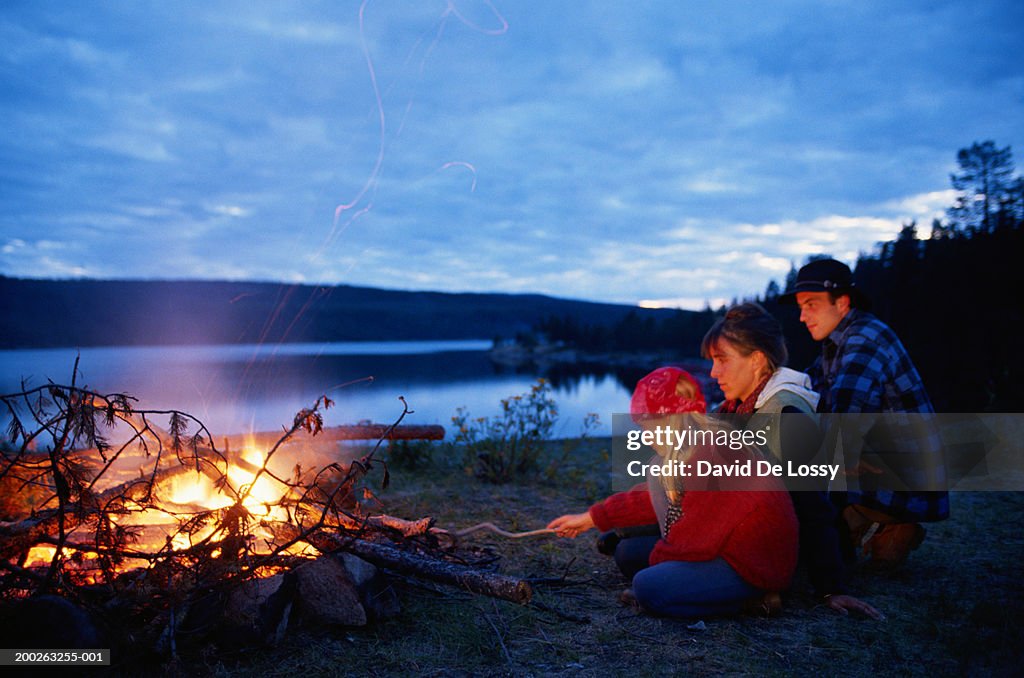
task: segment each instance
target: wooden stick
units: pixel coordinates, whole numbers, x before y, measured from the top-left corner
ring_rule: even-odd
[[[534,530],[514,533],[502,529],[489,522],[485,522],[451,533],[457,537],[463,537],[478,531],[485,529],[507,538],[516,539],[556,533],[554,529],[543,528]]]

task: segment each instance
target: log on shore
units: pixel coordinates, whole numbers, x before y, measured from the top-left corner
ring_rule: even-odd
[[[445,435],[445,427],[438,425],[401,425],[393,426],[385,424],[365,424],[363,425],[348,425],[325,428],[321,434],[337,440],[376,440],[382,438],[386,440],[443,440]]]
[[[317,443],[356,440],[444,440],[445,428],[439,425],[402,425],[372,424],[367,424],[326,427],[314,436]],[[233,450],[249,445],[270,448],[282,438],[284,432],[259,432],[250,434],[239,434],[223,437],[223,448]],[[289,438],[289,442],[298,442],[313,438],[308,432],[298,431]]]

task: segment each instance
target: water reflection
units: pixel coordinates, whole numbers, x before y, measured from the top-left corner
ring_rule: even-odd
[[[626,411],[634,383],[655,365],[626,367],[595,364],[554,365],[543,370],[534,365],[514,368],[494,364],[487,355],[488,342],[386,342],[292,345],[271,349],[243,346],[94,348],[80,350],[80,385],[103,393],[122,392],[137,397],[141,409],[181,409],[201,419],[213,432],[273,431],[290,422],[294,414],[324,393],[337,403],[326,415],[326,424],[335,425],[365,421],[392,422],[402,413],[401,395],[413,410],[406,423],[449,425],[457,407],[467,407],[473,417],[497,415],[500,399],[527,392],[541,375],[551,381],[560,410],[557,436],[578,436],[584,416],[595,411],[601,418],[600,434],[610,434],[611,413]],[[0,393],[21,391],[21,378],[27,378],[30,384],[69,383],[76,352],[68,349],[0,351]]]

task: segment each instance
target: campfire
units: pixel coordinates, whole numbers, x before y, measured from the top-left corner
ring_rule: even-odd
[[[0,461],[0,600],[8,618],[19,618],[34,604],[57,597],[70,617],[86,616],[94,626],[85,637],[106,637],[108,645],[173,656],[185,645],[277,643],[295,618],[330,624],[358,625],[397,612],[397,602],[382,571],[412,575],[524,604],[532,593],[526,582],[487,571],[453,555],[456,539],[428,517],[411,520],[387,515],[365,480],[372,470],[383,468],[382,485],[388,483],[387,465],[375,457],[383,443],[401,438],[443,438],[443,428],[402,426],[407,406],[393,424],[324,427],[324,412],[333,404],[326,396],[299,412],[282,432],[215,437],[202,422],[182,411],[143,410],[125,394],[100,394],[75,385],[48,384],[0,397],[10,422]],[[344,462],[338,459],[339,440],[376,440],[366,454]],[[21,641],[49,647],[61,644],[56,638],[25,638]]]

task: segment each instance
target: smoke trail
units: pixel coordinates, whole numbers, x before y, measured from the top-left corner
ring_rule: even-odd
[[[386,113],[381,84],[366,32],[368,0],[362,0],[357,15],[360,48],[373,97],[373,113],[376,123],[376,150],[373,163],[361,186],[351,198],[335,206],[331,227],[314,256],[324,257],[339,237],[354,223],[373,209],[372,199],[384,168],[389,141],[389,119]],[[327,297],[331,291],[315,285],[304,302],[297,299],[298,284],[284,290],[260,331],[257,344],[262,345],[269,341],[286,342],[300,326],[301,320],[319,302]],[[508,32],[509,24],[490,0],[483,2],[499,23],[496,28],[488,28],[471,20],[461,11],[453,0],[448,0],[437,20],[431,41],[424,51],[416,74],[422,76],[427,62],[442,38],[446,26],[453,18],[471,30],[490,36],[499,36]],[[442,163],[434,174],[456,167],[464,168],[471,173],[470,192],[474,192],[477,184],[477,169],[470,163],[459,159]],[[247,365],[242,381],[237,388],[239,399],[251,386],[251,371],[260,356],[255,354]],[[393,138],[399,137],[412,108],[413,98],[409,98]],[[406,58],[407,65],[425,40],[422,36],[413,46]],[[294,308],[297,303],[298,307],[290,321],[285,318],[288,308]]]

